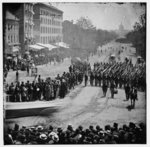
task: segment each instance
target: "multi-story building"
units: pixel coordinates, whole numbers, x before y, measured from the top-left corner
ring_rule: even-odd
[[[34,27],[33,18],[34,13],[33,10],[33,3],[12,3],[11,5],[15,7],[16,5],[17,9],[14,12],[17,17],[18,17],[20,21],[19,22],[19,41],[21,46],[21,50],[22,54],[27,50],[28,50],[28,45],[33,44],[34,39],[33,38],[33,25]]]
[[[51,43],[61,42],[63,39],[62,31],[63,13],[62,11],[56,8],[51,5],[43,3],[35,3],[33,11],[34,9],[35,15],[33,16],[34,18],[34,38],[36,43],[48,44]]]
[[[33,25],[34,27],[33,18],[34,13],[33,10],[33,3],[4,3],[3,6],[4,6],[3,9],[4,15],[5,15],[6,11],[9,10],[9,12],[10,12],[19,19],[18,24],[19,22],[19,27],[16,27],[15,29],[18,33],[19,31],[19,35],[18,39],[19,38],[18,42],[20,43],[20,48],[22,49],[20,49],[22,54],[28,49],[28,45],[33,43],[34,39],[33,41]],[[9,38],[4,37],[8,40],[11,41],[11,37]],[[5,16],[3,16],[5,17],[7,16]],[[4,19],[5,22],[5,18]]]
[[[17,17],[7,10],[6,12],[5,31],[5,42],[8,46],[7,47],[11,48],[9,49],[13,51],[13,49],[17,51],[19,51],[19,19]]]

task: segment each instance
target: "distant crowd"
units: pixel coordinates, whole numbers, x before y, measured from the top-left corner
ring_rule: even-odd
[[[73,128],[73,126],[69,124],[66,130],[61,128],[62,127],[54,128],[50,125],[47,129],[42,126],[34,126],[30,127],[22,126],[22,128],[20,128],[18,124],[15,124],[14,130],[9,128],[6,133],[5,131],[4,141],[5,145],[13,144],[16,145],[29,144],[27,145],[46,144],[146,144],[146,125],[143,123],[136,124],[130,121],[129,125],[124,124],[124,125],[120,127],[119,128],[118,123],[114,123],[111,127],[111,125],[107,125],[103,128],[98,125],[94,127],[94,126],[90,125],[89,128],[84,128],[84,126],[78,126],[77,128]]]

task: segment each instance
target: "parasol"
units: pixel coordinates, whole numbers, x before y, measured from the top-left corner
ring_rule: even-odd
[[[7,59],[12,59],[12,57],[8,56]]]
[[[111,57],[115,57],[114,53],[113,55],[112,53]]]
[[[140,59],[143,57],[139,56],[136,58]]]
[[[26,51],[25,54],[29,54],[29,51]]]

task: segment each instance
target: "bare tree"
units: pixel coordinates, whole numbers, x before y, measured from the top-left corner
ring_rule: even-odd
[[[85,29],[96,29],[93,25],[91,20],[87,18],[84,17],[80,17],[77,21],[76,25],[77,25],[82,28]]]

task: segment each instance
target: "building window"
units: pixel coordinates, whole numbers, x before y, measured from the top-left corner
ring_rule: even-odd
[[[8,42],[10,42],[10,36],[8,34]]]
[[[10,36],[11,40],[11,44],[13,41],[13,40],[12,36]]]
[[[19,36],[17,34],[16,39],[19,44]]]
[[[25,4],[25,10],[28,10],[28,6],[29,5]]]

